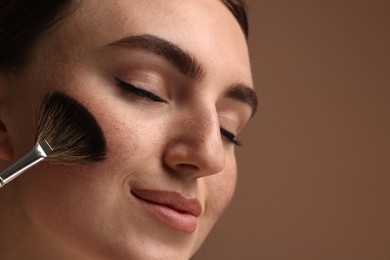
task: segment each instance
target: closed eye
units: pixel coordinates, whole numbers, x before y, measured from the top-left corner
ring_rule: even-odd
[[[166,101],[157,95],[151,92],[138,87],[134,85],[119,79],[115,77],[115,80],[118,87],[127,92],[129,92],[134,95],[141,98],[150,100],[156,102],[161,102],[166,103]]]
[[[221,134],[231,143],[232,143],[237,146],[242,146],[242,143],[238,140],[237,140],[235,135],[227,130],[223,128],[220,128]]]

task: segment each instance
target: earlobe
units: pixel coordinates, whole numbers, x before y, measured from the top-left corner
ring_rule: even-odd
[[[12,147],[9,141],[7,128],[6,127],[4,123],[0,120],[0,160],[7,161],[12,161],[13,159],[13,154]]]

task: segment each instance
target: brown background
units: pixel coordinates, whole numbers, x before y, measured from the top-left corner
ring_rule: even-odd
[[[261,101],[261,109],[241,136],[245,146],[238,149],[239,171],[239,181],[235,199],[195,259],[249,260],[253,259],[266,260],[329,260],[390,260],[390,0],[319,0],[248,0],[251,24],[250,50],[252,57],[254,79]]]

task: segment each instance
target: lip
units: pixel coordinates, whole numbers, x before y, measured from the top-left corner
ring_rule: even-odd
[[[175,230],[187,233],[191,233],[196,230],[198,218],[202,212],[202,207],[198,199],[188,199],[184,197],[179,193],[170,191],[137,189],[132,189],[131,193],[145,210],[159,221]]]

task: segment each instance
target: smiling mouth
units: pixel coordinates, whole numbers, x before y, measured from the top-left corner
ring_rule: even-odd
[[[156,190],[141,190],[135,189],[130,191],[131,193],[145,210],[153,217],[172,229],[186,233],[193,233],[197,227],[198,218],[202,212],[202,208],[199,201],[196,199],[188,199],[175,192]]]

